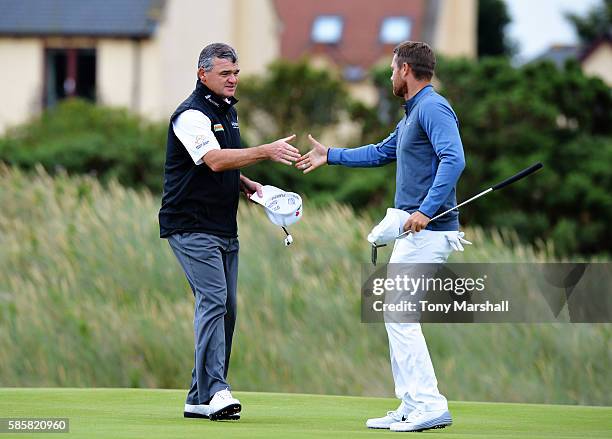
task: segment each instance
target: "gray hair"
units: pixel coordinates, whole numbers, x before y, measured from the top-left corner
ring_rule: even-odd
[[[233,63],[236,63],[238,59],[237,54],[235,49],[228,45],[223,43],[214,43],[206,46],[200,53],[198,61],[198,69],[203,68],[207,73],[213,69],[214,58],[220,58],[229,60]]]

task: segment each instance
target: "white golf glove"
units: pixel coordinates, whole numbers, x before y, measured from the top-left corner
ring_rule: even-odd
[[[410,215],[408,212],[398,209],[388,207],[386,215],[380,223],[374,227],[367,237],[367,240],[372,244],[386,244],[393,241],[403,231],[403,227]]]
[[[458,251],[463,252],[464,248],[462,244],[471,245],[473,244],[471,242],[463,238],[465,236],[464,232],[452,232],[445,235],[450,245],[454,251]]]

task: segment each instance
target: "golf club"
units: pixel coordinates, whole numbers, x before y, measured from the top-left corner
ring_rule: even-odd
[[[501,189],[535,172],[543,167],[542,163],[539,162],[521,171],[497,184],[483,191],[455,206],[437,215],[429,221],[432,222],[454,210],[471,202],[481,197],[490,192]],[[371,260],[374,266],[376,265],[377,259],[377,249],[385,246],[388,244],[380,244],[372,243],[372,247]],[[398,235],[395,239],[399,239],[413,232],[409,230]]]

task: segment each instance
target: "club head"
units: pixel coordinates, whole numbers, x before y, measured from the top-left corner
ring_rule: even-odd
[[[371,260],[373,265],[376,266],[377,260],[377,250],[378,248],[386,246],[388,244],[383,244],[379,245],[375,243],[373,243],[372,246],[371,256]]]

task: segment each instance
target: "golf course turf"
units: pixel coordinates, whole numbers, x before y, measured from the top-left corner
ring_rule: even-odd
[[[0,418],[27,418],[46,417],[69,418],[70,438],[228,438],[232,437],[265,438],[323,437],[327,438],[354,437],[409,434],[367,429],[364,424],[367,417],[381,416],[398,404],[395,399],[292,394],[234,392],[243,404],[242,420],[214,422],[208,420],[183,418],[182,414],[185,392],[180,390],[128,389],[39,389],[1,388],[0,393]],[[451,402],[450,407],[455,423],[449,428],[425,432],[426,437],[469,438],[612,438],[612,407],[602,407],[465,402]],[[37,435],[3,433],[0,438],[17,437],[42,437]]]

